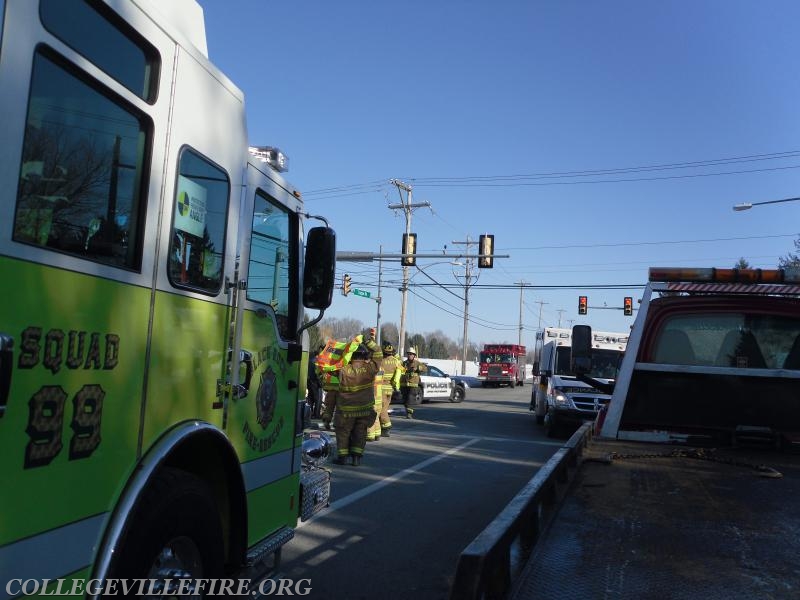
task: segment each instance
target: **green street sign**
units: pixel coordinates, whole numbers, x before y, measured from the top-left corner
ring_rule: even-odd
[[[367,298],[370,298],[371,295],[370,292],[354,288],[352,291],[355,296],[359,296]]]

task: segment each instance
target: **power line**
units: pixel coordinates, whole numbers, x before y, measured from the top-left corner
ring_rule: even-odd
[[[647,172],[667,170],[673,170],[711,166],[793,158],[800,156],[800,150],[726,158],[640,166],[604,169],[595,169],[525,174],[455,177],[437,177],[417,178],[413,180],[418,184],[472,182],[510,181],[517,180],[611,175],[625,173]]]
[[[555,179],[570,179],[590,177],[601,177],[622,174],[694,169],[724,165],[763,161],[783,160],[800,157],[800,150],[776,152],[712,159],[616,168],[545,172],[540,173],[482,176],[407,178],[418,186],[441,187],[504,187],[591,184],[650,181],[686,178],[719,176],[774,171],[800,168],[800,165],[724,171],[709,173],[693,173],[654,177],[568,181],[548,181]],[[369,182],[323,188],[304,192],[304,197],[315,197],[312,199],[332,198],[376,192],[386,188],[387,182],[383,180],[374,180]]]
[[[735,241],[759,239],[769,239],[791,237],[795,237],[800,234],[794,233],[792,234],[785,234],[758,236],[732,237],[726,238],[683,240],[674,240],[646,242],[620,242],[588,244],[538,246],[530,247],[505,247],[497,249],[505,251],[514,250],[538,250],[561,249],[612,247],[648,246],[661,245],[668,245],[694,243],[703,243],[727,241]]]
[[[526,284],[523,289],[540,290],[579,289],[593,289],[597,290],[606,289],[643,289],[646,285],[639,283],[634,284],[598,284],[554,285],[542,285]],[[519,290],[519,284],[471,284],[470,289],[477,288],[487,290],[506,290],[510,289]],[[435,284],[415,283],[408,287],[431,287]],[[436,287],[464,287],[457,284],[440,284]]]
[[[417,294],[413,289],[409,289],[410,292],[419,299],[452,316],[459,318],[463,318],[462,314],[454,313]],[[469,322],[477,326],[499,330],[507,330],[511,331],[516,330],[516,325],[487,325],[474,321],[472,317],[468,317]]]

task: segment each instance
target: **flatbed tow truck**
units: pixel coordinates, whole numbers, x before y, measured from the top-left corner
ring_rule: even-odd
[[[800,436],[800,270],[652,269],[609,406],[594,423],[584,424],[552,457],[494,521],[461,553],[450,598],[647,598],[670,599],[719,598],[800,598]],[[586,344],[574,343],[572,361],[577,372],[588,372],[590,329],[577,327],[572,335],[586,339]]]

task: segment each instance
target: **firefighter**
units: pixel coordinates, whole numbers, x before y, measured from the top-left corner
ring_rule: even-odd
[[[352,355],[361,343],[361,338],[360,337],[349,342],[341,342],[334,340],[329,340],[317,356],[315,363],[316,371],[324,393],[324,399],[322,403],[322,421],[326,430],[331,430],[331,422],[333,421],[337,404],[340,382],[340,373],[343,366],[351,360]],[[346,458],[349,454],[349,449],[339,446],[339,456]]]
[[[375,417],[374,421],[369,426],[366,439],[368,442],[373,441],[379,441],[382,433],[381,427],[380,416],[382,409],[382,398],[383,376],[383,371],[379,369],[376,373],[373,382],[373,390]]]
[[[415,347],[409,347],[406,353],[407,359],[402,363],[403,372],[401,379],[401,390],[403,402],[406,410],[406,419],[413,419],[415,410],[410,405],[417,393],[420,383],[420,374],[427,372],[427,366],[418,360]]]
[[[368,428],[375,418],[374,379],[380,367],[378,362],[381,358],[381,352],[372,335],[361,344],[362,336],[360,335],[353,339],[359,342],[357,349],[353,352],[351,360],[342,366],[339,376],[339,390],[337,396],[334,420],[338,450],[335,464],[346,464],[346,459],[349,454],[353,466],[359,466],[365,449]]]
[[[382,405],[382,391],[383,373],[380,369],[375,375],[373,383],[373,393],[375,404],[374,409],[376,413],[375,419],[370,425],[367,431],[367,435],[366,439],[368,442],[380,440],[381,434],[380,416]],[[376,328],[370,328],[370,337],[374,340],[376,333]],[[380,366],[380,358],[379,363]]]
[[[319,353],[315,360],[315,370],[324,394],[321,408],[323,424],[326,430],[331,430],[331,423],[336,408],[339,383],[340,370],[345,358],[345,354],[349,349],[349,343],[329,340],[325,346]]]
[[[383,358],[381,362],[381,408],[378,419],[380,430],[382,436],[389,437],[392,426],[388,411],[390,406],[393,393],[400,389],[400,382],[403,370],[402,367],[402,362],[399,357],[395,355],[393,345],[389,342],[384,342],[382,348]]]

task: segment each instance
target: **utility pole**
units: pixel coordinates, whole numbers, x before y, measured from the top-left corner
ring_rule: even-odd
[[[516,284],[520,286],[519,316],[519,332],[518,345],[522,346],[523,328],[523,287],[525,284],[524,280],[522,280]]]
[[[557,311],[559,314],[558,327],[561,328],[561,318],[563,313],[566,312],[565,309],[558,309]]]
[[[541,328],[542,324],[542,313],[543,305],[550,304],[540,300],[535,302],[539,305],[539,314],[537,328],[535,345],[534,346],[534,362],[537,363],[538,361],[540,348],[544,346],[544,338],[543,333]]]
[[[414,204],[412,202],[412,186],[398,180],[393,179],[389,182],[397,187],[400,198],[400,204],[389,205],[388,208],[395,210],[403,210],[406,223],[405,230],[406,235],[411,233],[411,216],[414,208],[425,207],[429,207],[431,203],[425,202]],[[403,278],[401,290],[402,294],[400,324],[398,345],[401,357],[405,352],[405,322],[409,276],[409,266],[403,266]],[[406,191],[406,196],[404,201],[402,191]]]
[[[381,305],[382,299],[381,295],[382,275],[382,244],[379,248],[379,265],[377,293],[376,303],[377,305],[376,332],[376,336],[378,344],[382,344],[380,328],[381,314]]]
[[[542,309],[544,304],[550,304],[541,300],[536,302],[540,305],[539,315],[537,329],[537,333],[540,329],[541,331],[542,315]]]
[[[463,337],[462,356],[461,375],[466,375],[466,357],[468,345],[468,327],[469,305],[469,288],[471,284],[471,275],[472,259],[467,258],[464,265],[465,269],[464,282],[464,305],[463,328]],[[468,235],[466,241],[453,241],[452,244],[461,244],[466,245],[466,254],[469,255],[469,245],[478,245],[478,242],[471,240]]]

